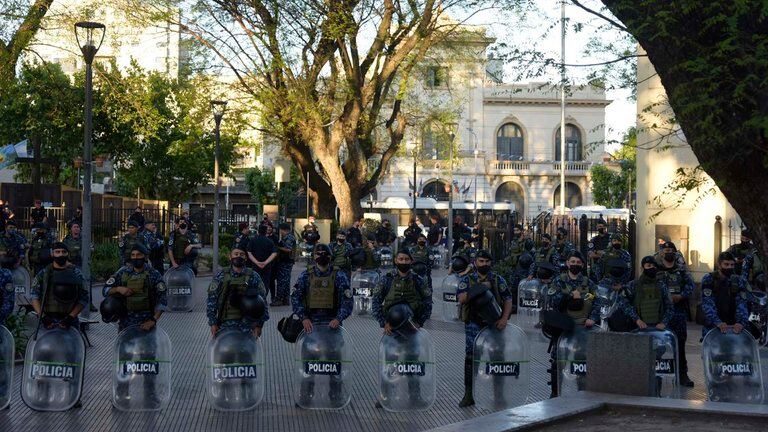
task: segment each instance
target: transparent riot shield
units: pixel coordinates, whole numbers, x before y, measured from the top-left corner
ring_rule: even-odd
[[[359,314],[369,314],[371,310],[371,299],[373,292],[379,281],[380,275],[378,271],[372,270],[362,270],[354,274],[351,284],[354,300],[354,310]]]
[[[188,312],[192,310],[194,306],[193,288],[195,277],[192,269],[185,265],[182,265],[176,268],[169,268],[165,273],[164,278],[167,288],[167,307],[169,311],[178,312]]]
[[[439,268],[445,264],[444,254],[442,248],[438,247],[431,247],[429,251],[429,259],[433,269]]]
[[[459,305],[456,292],[459,284],[459,277],[451,273],[444,278],[441,289],[442,316],[444,321],[457,321],[460,319],[459,312]]]
[[[679,364],[679,360],[677,348],[677,339],[674,333],[668,330],[659,330],[651,327],[643,329],[635,329],[632,333],[647,334],[653,338],[653,347],[656,357],[655,363],[656,381],[656,397],[675,398],[679,397],[679,382],[678,378]]]
[[[604,330],[608,331],[608,320],[618,308],[618,296],[611,286],[600,284],[597,288],[597,295],[601,300],[600,316],[601,320],[600,326]]]
[[[42,411],[64,411],[73,407],[80,399],[83,383],[85,355],[85,346],[82,336],[77,329],[71,327],[67,329],[58,328],[48,329],[41,328],[36,338],[30,339],[27,346],[22,379],[21,396],[25,404],[33,410]]]
[[[760,357],[757,343],[748,331],[744,330],[737,334],[733,332],[731,327],[724,334],[717,328],[708,332],[702,343],[702,356],[705,380],[709,400],[713,401],[760,404],[764,401],[764,395]]]
[[[768,296],[765,292],[753,290],[748,292],[749,308],[750,315],[749,316],[750,331],[752,331],[760,346],[766,346],[768,343]]]
[[[380,266],[385,269],[393,268],[394,264],[394,256],[393,252],[391,248],[387,246],[383,246],[377,250]]]
[[[208,344],[208,355],[210,368],[207,377],[207,391],[208,399],[213,408],[220,411],[244,411],[253,409],[263,400],[265,385],[264,354],[260,340],[256,338],[250,333],[231,328],[220,331]]]
[[[436,380],[432,338],[426,330],[419,329],[411,332],[394,333],[382,337],[379,348],[380,393],[379,398],[382,407],[388,411],[398,412],[423,410],[429,408],[435,400]]]
[[[576,326],[572,332],[562,334],[558,341],[556,356],[557,362],[557,382],[558,396],[583,390],[586,388],[587,362],[587,336],[590,332],[603,331],[602,328],[595,326],[588,328],[581,326]]]
[[[13,380],[13,374],[15,354],[15,342],[13,337],[9,330],[3,326],[0,326],[0,410],[4,409],[10,403]]]
[[[122,411],[154,411],[164,409],[170,400],[171,394],[171,378],[172,370],[171,355],[172,351],[170,339],[165,331],[157,326],[149,331],[144,331],[138,326],[131,326],[120,332],[114,345],[115,358],[112,390],[112,403],[114,407]]]
[[[536,279],[529,280],[523,279],[518,286],[517,312],[516,317],[518,326],[527,331],[538,331],[538,327],[540,322],[540,316],[543,305],[542,292],[542,285],[540,281]]]
[[[494,327],[487,327],[479,333],[475,340],[474,347],[474,376],[473,385],[474,399],[479,406],[494,411],[523,405],[528,400],[531,370],[529,345],[526,334],[520,327],[509,324],[502,332]]]
[[[15,306],[23,306],[30,305],[31,303],[29,296],[31,285],[31,277],[29,272],[23,265],[11,270],[15,294]]]
[[[350,392],[348,388],[351,377],[353,363],[352,362],[350,340],[342,326],[334,330],[324,324],[315,324],[311,333],[302,332],[297,340],[295,358],[296,362],[296,376],[295,401],[299,407],[307,409],[341,409],[350,402]]]

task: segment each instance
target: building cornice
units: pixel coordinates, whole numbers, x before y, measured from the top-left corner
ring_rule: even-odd
[[[512,99],[508,98],[502,99],[498,99],[484,98],[483,105],[523,106],[560,106],[560,99],[528,98],[516,98]],[[612,103],[612,100],[600,99],[587,99],[575,100],[571,99],[566,101],[566,106],[575,106],[588,107],[603,108]]]

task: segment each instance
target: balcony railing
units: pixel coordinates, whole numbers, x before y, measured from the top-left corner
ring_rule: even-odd
[[[487,166],[489,174],[536,174],[555,173],[560,171],[561,167],[561,162],[545,161],[506,160],[489,160]],[[566,161],[566,171],[573,173],[585,173],[592,167],[592,162],[586,161]]]

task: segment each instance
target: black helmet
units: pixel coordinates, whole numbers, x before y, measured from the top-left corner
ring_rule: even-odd
[[[465,256],[461,255],[455,255],[452,259],[451,264],[451,268],[452,272],[456,273],[460,273],[464,272],[467,268],[469,264],[468,260]]]
[[[473,313],[486,325],[491,325],[500,319],[502,315],[502,310],[490,289],[486,286],[478,284],[474,287],[471,287],[468,293],[469,300]]]
[[[326,244],[319,244],[321,243],[314,245],[313,253],[323,252],[329,255],[329,257],[332,253],[330,247]]]
[[[199,249],[195,248],[192,248],[187,256],[189,257],[187,258],[193,259],[197,258],[199,254]]]
[[[390,307],[387,312],[386,317],[386,322],[393,328],[391,329],[397,330],[409,321],[413,316],[413,312],[410,306],[406,303],[399,303]]]
[[[427,273],[428,269],[427,265],[423,262],[419,261],[412,264],[412,269],[415,274],[419,275],[423,275]]]
[[[291,343],[295,343],[303,330],[303,325],[301,320],[297,315],[293,314],[279,320],[278,325],[278,330],[281,335],[285,341]]]
[[[266,303],[261,295],[245,295],[240,300],[240,309],[243,315],[248,318],[254,320],[259,319],[264,316],[266,309]]]
[[[518,259],[518,264],[521,268],[526,270],[529,269],[532,264],[533,264],[534,260],[532,255],[528,253],[522,253]]]
[[[127,315],[127,308],[125,300],[123,296],[115,295],[109,295],[102,301],[99,308],[103,322],[108,323],[115,322]]]
[[[361,247],[357,247],[352,249],[349,255],[352,267],[355,268],[363,266],[365,264],[366,256],[365,250]]]
[[[524,244],[524,250],[527,251],[531,251],[534,249],[535,245],[532,239],[525,239]]]

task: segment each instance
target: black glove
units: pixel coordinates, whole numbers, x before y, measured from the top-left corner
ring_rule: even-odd
[[[579,311],[583,308],[584,304],[584,300],[581,298],[576,299],[572,298],[569,298],[567,306],[568,310],[573,311]]]
[[[44,327],[49,329],[50,328],[54,325],[54,319],[49,316],[46,315],[41,318],[41,322]]]
[[[79,321],[77,317],[73,317],[69,315],[67,315],[65,319],[61,321],[61,326],[67,329],[73,326],[77,326],[79,323]]]

